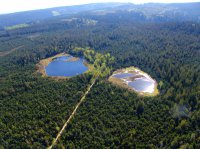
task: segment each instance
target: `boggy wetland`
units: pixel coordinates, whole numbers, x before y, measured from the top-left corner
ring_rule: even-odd
[[[88,64],[84,58],[82,57],[74,57],[71,55],[65,53],[61,53],[51,57],[41,60],[39,64],[37,64],[38,70],[43,76],[45,76],[57,78],[64,78],[73,77],[84,73],[88,71],[89,69]],[[115,71],[109,78],[109,81],[121,87],[129,89],[130,91],[134,91],[140,95],[151,96],[155,96],[159,94],[157,87],[157,82],[146,73],[137,68],[136,68],[132,66],[132,67],[120,69]]]

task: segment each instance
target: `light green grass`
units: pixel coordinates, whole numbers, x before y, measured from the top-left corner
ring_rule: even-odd
[[[29,25],[27,24],[16,24],[18,25],[10,26],[5,27],[5,30],[12,30],[22,28],[29,27]]]

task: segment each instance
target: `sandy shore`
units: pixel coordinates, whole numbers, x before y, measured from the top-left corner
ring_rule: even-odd
[[[40,60],[41,61],[37,64],[36,65],[37,73],[38,71],[41,75],[42,73],[42,76],[47,76],[45,69],[46,66],[48,66],[48,64],[54,60],[56,58],[63,56],[68,56],[70,55],[65,53],[62,53],[58,54],[54,56],[44,59]],[[63,78],[64,77],[60,77],[58,78]],[[59,77],[55,77],[57,78]]]
[[[146,73],[135,67],[131,67],[127,68],[121,69],[115,71],[109,78],[109,81],[112,82],[112,83],[122,87],[126,88],[130,90],[134,90],[136,92],[141,95],[148,96],[155,96],[159,94],[159,92],[157,88],[157,84],[156,80],[154,80],[151,76]],[[124,78],[118,79],[120,78],[115,78],[114,75],[118,74],[122,74],[120,73],[131,73],[136,75],[136,76],[131,78],[133,78],[133,81],[139,79],[142,79],[147,81],[148,82],[152,82],[153,84],[148,87],[148,88],[143,91],[139,91],[133,88],[128,85],[131,81],[130,77],[128,78]],[[138,77],[139,76],[141,77]]]
[[[41,61],[37,64],[36,65],[36,70],[37,70],[36,72],[41,74],[44,77],[48,77],[46,73],[46,70],[45,69],[48,65],[50,63],[56,58],[63,56],[70,56],[70,55],[65,53],[62,53],[58,54],[54,56],[44,59],[40,60]],[[84,73],[89,73],[93,71],[94,68],[92,64],[90,64],[85,61],[84,60],[84,65],[88,67],[88,70]],[[63,79],[67,79],[70,77],[60,76],[52,76],[50,77],[56,80]],[[76,57],[72,57],[69,59],[64,61],[67,62],[72,62],[77,61],[81,58]]]

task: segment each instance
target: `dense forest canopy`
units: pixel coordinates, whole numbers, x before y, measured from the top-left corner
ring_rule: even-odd
[[[142,97],[134,93],[111,84],[107,81],[107,77],[100,77],[86,98],[85,102],[80,107],[76,115],[61,137],[55,148],[107,148],[105,147],[115,148],[200,148],[200,28],[199,19],[183,19],[182,15],[176,17],[178,19],[156,18],[147,19],[144,15],[147,11],[142,15],[137,12],[132,12],[124,11],[123,9],[131,6],[127,5],[117,6],[115,13],[104,13],[100,15],[93,10],[89,10],[83,13],[69,14],[43,19],[37,22],[32,22],[27,26],[23,28],[15,28],[10,30],[2,29],[0,31],[0,148],[47,148],[52,142],[77,103],[83,95],[92,77],[92,74],[85,74],[65,80],[54,80],[47,77],[43,77],[36,72],[35,66],[40,60],[54,55],[63,52],[76,56],[85,55],[80,51],[74,53],[74,48],[79,47],[93,49],[102,56],[107,54],[113,58],[109,71],[113,71],[124,67],[135,66],[148,73],[157,80],[160,93],[157,97]],[[94,62],[94,57],[88,57],[86,52],[85,57],[90,61]],[[200,14],[199,10],[194,9],[195,14]],[[200,6],[197,2],[195,6]],[[193,13],[193,18],[197,18]],[[97,62],[97,66],[102,64]]]

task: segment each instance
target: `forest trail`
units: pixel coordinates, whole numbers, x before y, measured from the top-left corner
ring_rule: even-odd
[[[19,46],[10,50],[2,52],[0,52],[0,56],[5,56],[15,51],[16,50],[21,48],[25,46],[24,45],[20,45],[22,46]]]
[[[61,136],[65,129],[69,123],[70,121],[76,113],[77,110],[86,97],[87,95],[88,94],[95,83],[98,77],[96,77],[91,85],[90,85],[85,93],[78,103],[75,107],[75,108],[71,114],[70,116],[65,123],[62,128],[57,135],[56,138],[51,145],[52,146],[50,146],[46,149],[52,149],[52,147],[56,144],[58,140]]]

